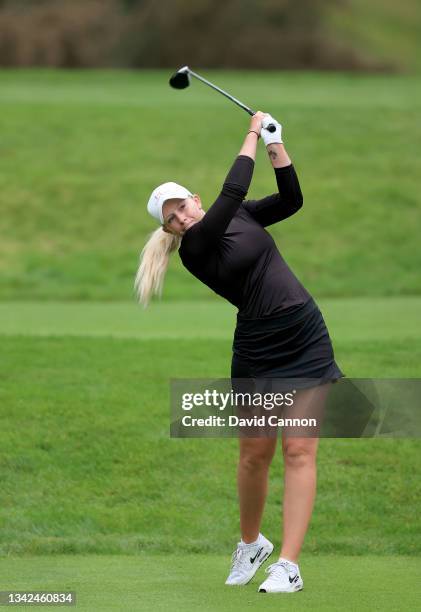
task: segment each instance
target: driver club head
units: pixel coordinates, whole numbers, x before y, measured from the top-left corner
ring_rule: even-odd
[[[171,76],[169,83],[173,88],[178,89],[183,89],[187,88],[190,84],[189,70],[188,66],[184,66]]]

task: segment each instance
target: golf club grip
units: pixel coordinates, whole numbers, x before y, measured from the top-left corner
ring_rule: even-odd
[[[262,128],[265,129],[271,133],[274,133],[276,130],[276,126],[273,124],[269,124],[266,128]],[[246,112],[249,112],[250,115],[253,116],[257,113],[256,112],[250,109]]]

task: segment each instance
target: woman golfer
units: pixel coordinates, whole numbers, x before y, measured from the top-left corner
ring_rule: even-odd
[[[200,196],[175,183],[164,183],[154,190],[147,205],[148,211],[162,225],[152,235],[143,250],[135,284],[140,301],[146,305],[153,293],[160,293],[170,252],[177,248],[183,264],[193,275],[238,308],[237,323],[234,337],[231,375],[232,379],[251,379],[257,377],[317,380],[307,391],[316,402],[324,399],[330,383],[343,376],[335,361],[330,338],[320,311],[310,295],[294,275],[280,254],[271,236],[264,228],[289,217],[302,207],[302,196],[296,173],[282,142],[282,126],[269,115],[259,112],[252,117],[249,132],[215,202],[204,212]],[[282,447],[285,467],[283,507],[283,535],[279,560],[266,569],[268,576],[259,588],[260,592],[293,592],[303,589],[303,581],[297,563],[312,512],[316,489],[316,457],[318,442],[316,437],[287,436],[282,432]],[[268,487],[268,472],[276,447],[277,437],[239,437],[240,452],[238,470],[241,539],[233,555],[231,569],[226,585],[246,585],[273,550],[273,544],[259,532]],[[244,200],[252,178],[257,145],[261,135],[275,173],[278,193],[256,200]],[[269,123],[275,123],[276,131],[272,133],[265,129]]]

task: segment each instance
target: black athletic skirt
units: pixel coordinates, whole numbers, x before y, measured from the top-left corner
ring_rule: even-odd
[[[311,386],[337,380],[344,376],[335,361],[331,340],[322,314],[312,298],[304,304],[286,309],[282,316],[254,319],[245,319],[238,315],[233,344],[233,354],[231,372],[231,378],[262,378],[301,379],[314,382],[302,386]]]

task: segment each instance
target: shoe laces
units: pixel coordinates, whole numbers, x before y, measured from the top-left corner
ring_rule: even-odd
[[[285,561],[279,561],[270,565],[266,568],[265,572],[271,575],[271,577],[282,578],[285,576],[285,572],[289,576],[291,566],[292,565]],[[298,574],[298,569],[297,572]]]
[[[231,570],[235,569],[239,569],[246,559],[245,552],[245,548],[240,546],[239,545],[232,555],[231,566]]]

